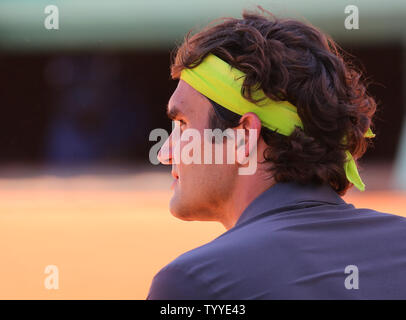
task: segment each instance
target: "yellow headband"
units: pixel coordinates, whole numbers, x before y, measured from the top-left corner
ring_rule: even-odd
[[[245,75],[244,73],[228,64],[213,54],[209,54],[198,66],[191,69],[183,69],[180,78],[202,94],[224,107],[240,115],[243,115],[248,112],[253,112],[259,117],[262,125],[283,135],[288,136],[293,132],[296,126],[303,129],[303,125],[295,107],[287,101],[275,101],[268,98],[261,89],[253,91],[252,96],[255,100],[262,99],[259,103],[255,104],[242,97],[241,90]],[[346,174],[348,180],[356,186],[359,190],[364,191],[365,186],[360,177],[354,160],[350,152],[346,151],[347,158],[344,167]],[[375,136],[369,128],[364,136],[370,138]]]

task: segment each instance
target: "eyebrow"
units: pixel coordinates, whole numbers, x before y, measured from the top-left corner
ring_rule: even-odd
[[[166,112],[169,119],[174,120],[179,116],[184,116],[184,114],[175,106],[173,106],[169,111],[169,104],[167,107],[167,112]]]

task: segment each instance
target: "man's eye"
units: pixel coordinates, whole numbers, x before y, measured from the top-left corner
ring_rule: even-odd
[[[178,128],[183,131],[186,125],[186,122],[184,120],[176,119],[177,120],[173,120],[173,124],[174,123],[176,128]]]

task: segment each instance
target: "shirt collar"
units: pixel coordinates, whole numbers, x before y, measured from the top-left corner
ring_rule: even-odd
[[[324,185],[308,184],[304,185],[296,182],[279,182],[266,190],[253,200],[243,212],[234,226],[237,226],[256,216],[269,211],[289,206],[289,207],[303,202],[336,204],[337,205],[346,203],[332,188],[330,185],[322,184]]]

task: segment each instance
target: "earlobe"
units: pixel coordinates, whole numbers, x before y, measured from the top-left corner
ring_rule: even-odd
[[[237,148],[240,148],[244,143],[245,145],[245,139],[243,138],[241,138],[238,143],[237,146]]]
[[[257,136],[257,130],[255,129],[237,129],[236,134],[236,151],[238,156],[248,158],[252,152],[256,152]]]
[[[241,124],[242,124],[243,129],[248,131],[248,135],[247,133],[242,141],[246,143],[245,150],[245,156],[248,157],[253,151],[256,152],[256,146],[260,135],[261,127],[261,122],[258,116],[253,112],[249,112],[245,114],[244,114],[241,120],[242,120]]]
[[[237,139],[238,143],[237,152],[237,161],[240,165],[239,174],[244,175],[249,175],[254,174],[256,170],[257,154],[257,145],[258,141],[257,134],[257,129],[250,129],[244,128],[246,129],[237,129]]]

